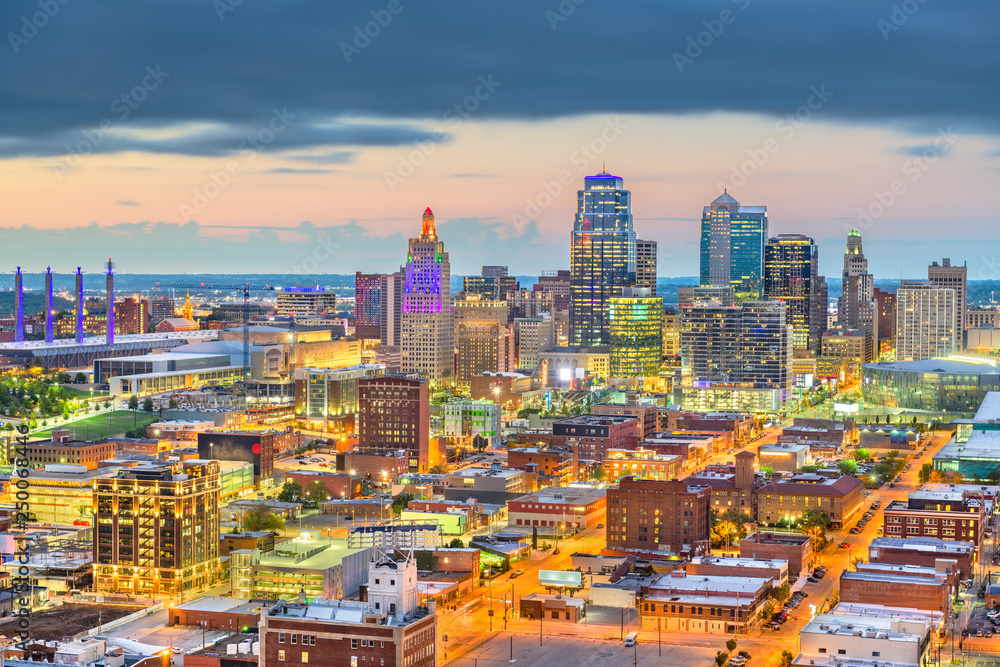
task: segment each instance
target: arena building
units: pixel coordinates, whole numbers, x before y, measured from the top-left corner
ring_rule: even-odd
[[[975,412],[989,391],[1000,391],[1000,369],[995,361],[978,358],[952,356],[952,357],[922,360],[873,363],[863,365],[861,389],[866,402],[888,407],[912,411],[949,414],[971,414]]]

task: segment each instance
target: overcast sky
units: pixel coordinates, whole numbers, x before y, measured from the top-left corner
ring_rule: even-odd
[[[920,277],[931,260],[968,261],[971,278],[1000,278],[996,194],[1000,161],[1000,6],[994,2],[852,1],[599,2],[595,0],[472,2],[317,2],[4,0],[0,5],[0,172],[4,270],[99,269],[101,259],[113,254],[122,273],[201,271],[324,273],[395,270],[405,260],[406,238],[418,233],[423,208],[432,207],[455,273],[476,273],[480,264],[508,264],[517,275],[569,266],[568,238],[582,177],[606,166],[631,188],[636,231],[659,242],[661,276],[696,275],[700,210],[726,187],[739,201],[769,209],[771,233],[806,233],[820,242],[821,271],[838,277],[847,230],[861,228],[870,265],[879,277]]]

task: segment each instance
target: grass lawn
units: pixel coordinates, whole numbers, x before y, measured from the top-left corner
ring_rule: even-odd
[[[73,422],[66,425],[58,424],[52,428],[68,428],[71,432],[75,432],[77,438],[92,440],[104,438],[113,435],[121,434],[138,426],[144,426],[157,421],[159,417],[158,413],[149,414],[138,411],[133,415],[132,411],[122,411],[118,410],[99,414],[95,416]],[[31,435],[32,439],[51,439],[51,428]]]
[[[110,392],[106,391],[96,391],[92,394],[89,389],[87,390],[82,390],[62,385],[62,389],[67,392],[67,395],[72,398],[83,399],[93,397],[107,396]]]

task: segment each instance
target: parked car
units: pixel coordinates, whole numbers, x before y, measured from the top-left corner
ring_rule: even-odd
[[[518,577],[525,573],[524,572],[523,568],[519,568],[517,569],[511,573],[510,578],[513,579]]]
[[[838,545],[838,548],[842,548],[842,549],[851,547],[851,543],[847,542],[843,542]]]
[[[807,578],[807,582],[812,583],[817,583],[820,581],[818,577],[811,576]]]

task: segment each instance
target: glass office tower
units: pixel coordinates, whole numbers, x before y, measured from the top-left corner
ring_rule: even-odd
[[[762,298],[764,249],[768,236],[768,222],[766,206],[744,206],[725,192],[708,206],[704,207],[701,228],[700,259],[700,284],[704,286],[732,286],[737,302]]]
[[[621,296],[611,297],[609,304],[610,339],[610,377],[621,378],[654,377],[658,375],[662,364],[663,316],[663,297],[652,296],[649,288],[625,288]]]
[[[585,177],[584,190],[578,191],[578,207],[571,239],[570,345],[576,347],[607,346],[610,341],[608,313],[610,299],[621,294],[623,288],[634,286],[636,270],[636,240],[630,208],[630,191],[623,189],[623,179],[603,171],[598,175]]]
[[[782,234],[770,239],[765,251],[764,274],[764,293],[766,298],[779,300],[785,303],[787,310],[787,323],[793,327],[793,345],[795,350],[807,350],[819,355],[821,331],[826,328],[820,321],[819,287],[821,279],[818,275],[818,249],[812,238],[799,234]]]

